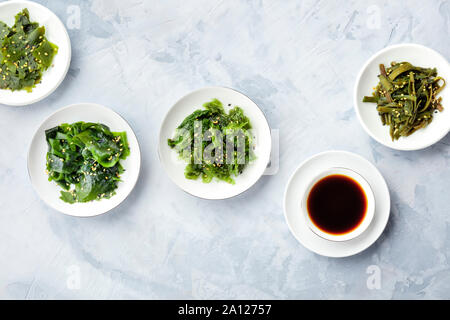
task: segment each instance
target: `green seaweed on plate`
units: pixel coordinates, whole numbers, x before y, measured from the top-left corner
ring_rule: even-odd
[[[372,96],[365,96],[362,102],[376,103],[376,107],[381,120],[382,124],[390,127],[390,136],[393,141],[403,137],[409,136],[418,130],[427,126],[433,121],[433,113],[442,112],[442,97],[437,96],[445,86],[445,81],[442,77],[438,76],[436,68],[424,68],[415,66],[408,62],[402,62],[400,63],[392,62],[390,67],[386,69],[384,65],[380,63],[380,68],[379,83],[374,89]]]
[[[0,21],[0,89],[8,89],[13,91],[20,90],[24,90],[31,92],[33,87],[40,82],[44,71],[48,69],[52,64],[53,58],[57,54],[58,48],[55,44],[49,42],[45,35],[45,27],[40,25],[36,22],[30,22],[29,11],[25,8],[22,12],[18,13],[15,18],[15,23],[12,27],[8,27],[5,23]]]
[[[240,176],[248,164],[256,158],[253,151],[253,138],[250,132],[252,126],[250,121],[241,108],[236,106],[226,113],[221,102],[217,98],[203,105],[203,109],[198,109],[184,119],[178,127],[174,139],[168,139],[168,144],[171,148],[176,150],[187,163],[185,170],[185,178],[195,180],[201,178],[204,183],[210,183],[214,178],[231,184],[235,183],[234,177]],[[211,156],[205,158],[205,153]]]
[[[77,122],[72,124],[63,124],[45,131],[46,140],[48,145],[48,151],[46,157],[46,165],[49,181],[53,181],[63,188],[61,192],[61,200],[69,203],[84,202],[109,198],[114,195],[120,181],[120,175],[125,171],[119,161],[126,159],[130,153],[126,132],[111,132],[109,128],[103,124],[93,123]]]

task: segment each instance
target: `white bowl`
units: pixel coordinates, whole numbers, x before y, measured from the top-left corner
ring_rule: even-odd
[[[323,256],[334,257],[345,257],[354,255],[366,249],[374,243],[381,235],[388,221],[390,213],[390,197],[387,185],[382,175],[373,164],[356,154],[343,151],[327,151],[313,156],[301,163],[298,168],[294,171],[287,184],[284,196],[284,212],[286,221],[290,231],[293,235],[305,248]],[[319,174],[333,167],[345,167],[357,172],[366,179],[372,189],[376,204],[375,211],[373,219],[367,229],[359,236],[347,241],[330,241],[319,236],[309,227],[300,209],[299,200],[306,191],[310,182]]]
[[[373,55],[363,67],[360,72],[355,85],[354,94],[354,105],[360,122],[367,133],[378,142],[390,148],[401,150],[416,150],[425,148],[437,142],[449,133],[450,129],[450,89],[448,88],[450,84],[450,66],[447,60],[441,55],[435,51],[422,45],[414,44],[401,44],[387,47]],[[371,96],[374,88],[378,83],[379,65],[382,63],[389,66],[392,61],[400,62],[407,61],[417,66],[424,67],[437,68],[438,75],[444,78],[447,82],[447,86],[441,91],[442,103],[445,111],[434,114],[433,121],[426,128],[418,130],[413,134],[407,137],[402,137],[398,140],[392,141],[389,132],[389,126],[383,126],[380,119],[374,103],[363,103],[362,101],[364,96]]]
[[[138,141],[132,129],[126,121],[119,115],[110,109],[100,105],[89,103],[79,103],[62,108],[51,115],[40,125],[33,138],[28,153],[28,170],[32,185],[42,200],[54,209],[65,214],[82,217],[95,216],[106,212],[114,208],[126,199],[133,189],[137,182],[140,170],[141,156]],[[122,182],[119,182],[115,195],[109,199],[103,199],[99,201],[93,201],[86,203],[78,203],[70,204],[59,199],[62,188],[57,185],[54,181],[48,181],[48,176],[45,172],[46,168],[46,155],[48,148],[45,136],[45,130],[59,125],[63,123],[73,123],[79,121],[101,123],[107,125],[112,131],[119,132],[126,131],[130,149],[130,154],[126,159],[120,161],[126,171],[121,176]]]
[[[353,170],[340,167],[335,167],[323,171],[314,177],[310,182],[302,199],[301,206],[301,210],[308,225],[312,231],[322,238],[332,241],[346,241],[357,237],[363,233],[369,226],[373,218],[375,211],[375,199],[371,188],[368,182],[359,174]],[[342,175],[350,178],[357,182],[364,192],[367,202],[366,211],[363,219],[358,226],[349,232],[341,234],[331,234],[320,229],[312,220],[307,208],[307,201],[313,187],[321,180],[331,175]]]
[[[232,89],[221,87],[208,87],[192,92],[181,99],[169,110],[162,123],[159,138],[159,158],[165,170],[173,182],[183,190],[188,193],[195,196],[206,199],[226,199],[237,195],[245,191],[255,184],[263,174],[270,160],[271,146],[271,135],[268,123],[263,113],[255,103],[248,97]],[[255,143],[255,154],[257,158],[246,167],[242,174],[237,177],[233,177],[235,184],[233,185],[223,181],[218,181],[215,179],[209,183],[203,183],[200,178],[197,180],[190,180],[185,178],[184,173],[186,162],[178,157],[177,152],[169,147],[167,143],[168,139],[173,137],[176,129],[186,117],[196,110],[201,109],[203,104],[210,101],[215,98],[222,102],[226,112],[232,107],[237,106],[242,108],[246,116],[250,119]],[[231,103],[231,107],[227,106]]]
[[[14,91],[0,89],[0,104],[15,106],[19,106],[28,105],[40,101],[55,91],[64,79],[68,71],[71,59],[71,48],[70,39],[64,25],[55,14],[45,7],[37,3],[29,1],[8,1],[0,4],[0,20],[11,26],[14,24],[14,16],[25,8],[29,10],[31,21],[38,22],[40,26],[44,26],[46,31],[45,34],[49,41],[58,46],[58,51],[53,60],[53,66],[43,72],[41,82],[32,89],[32,93],[24,90]]]

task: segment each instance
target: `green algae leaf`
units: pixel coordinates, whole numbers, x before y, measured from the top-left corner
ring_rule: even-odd
[[[387,68],[381,63],[380,68],[379,83],[374,89],[372,96],[365,96],[362,102],[377,103],[377,110],[381,120],[382,124],[390,127],[390,134],[392,141],[397,140],[402,136],[406,137],[427,126],[433,121],[433,113],[443,111],[442,103],[442,97],[437,96],[445,86],[445,80],[437,75],[437,68],[424,68],[415,66],[408,62],[400,62],[402,63],[391,62],[391,66]]]
[[[46,165],[49,181],[54,181],[65,190],[61,192],[61,200],[68,203],[87,202],[94,200],[107,199],[114,195],[120,181],[120,175],[125,171],[119,161],[126,158],[130,153],[126,132],[111,132],[109,128],[103,124],[80,122],[70,124],[62,124],[56,127],[46,130],[45,134],[48,147],[46,158]]]
[[[33,87],[41,81],[43,72],[51,66],[54,57],[57,53],[58,47],[49,41],[45,36],[45,27],[30,21],[29,13],[27,9],[23,9],[23,11],[17,14],[15,18],[15,24],[11,27],[0,21],[0,89],[8,89],[13,91],[20,90],[24,90],[31,92]]]
[[[195,180],[201,178],[204,183],[210,183],[214,178],[232,184],[236,183],[234,178],[240,175],[251,161],[256,159],[252,147],[253,138],[249,131],[252,127],[250,121],[241,108],[236,106],[226,113],[221,102],[217,98],[203,105],[203,109],[198,109],[184,119],[177,129],[174,138],[167,141],[169,146],[178,152],[180,156],[188,163],[185,168],[185,178]],[[241,134],[242,139],[237,138]]]

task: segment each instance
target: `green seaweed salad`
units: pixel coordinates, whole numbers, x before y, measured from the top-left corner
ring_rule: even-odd
[[[445,80],[437,75],[437,68],[424,68],[415,66],[408,62],[402,62],[400,63],[392,62],[390,67],[386,68],[382,63],[380,66],[379,84],[374,88],[373,96],[364,96],[363,102],[377,103],[377,110],[383,125],[390,125],[390,136],[393,141],[403,137],[409,136],[418,130],[424,128],[432,122],[434,112],[444,111],[441,103],[442,98],[437,96],[445,86]]]
[[[253,153],[252,136],[248,134],[252,126],[249,118],[245,116],[243,111],[240,107],[236,106],[226,113],[221,102],[217,98],[203,105],[204,109],[199,109],[195,111],[190,115],[178,126],[174,139],[168,139],[168,145],[179,153],[180,157],[184,159],[188,163],[185,169],[185,177],[188,179],[197,180],[200,176],[204,183],[208,183],[212,181],[214,177],[231,184],[235,183],[233,178],[241,174],[248,164],[256,158]],[[245,139],[240,140],[235,137],[228,135],[229,132],[240,132],[245,134]],[[211,158],[204,158],[204,153],[212,144],[215,148],[211,153]],[[214,129],[224,134],[219,137],[215,133]],[[199,137],[200,141],[197,146],[201,146],[196,148],[196,141]]]
[[[69,203],[86,202],[108,198],[113,196],[120,180],[120,176],[124,171],[119,161],[126,158],[130,153],[126,132],[111,132],[106,125],[94,123],[77,122],[72,124],[63,124],[45,131],[46,140],[48,144],[48,149],[46,166],[50,181],[54,181],[66,191],[61,191],[60,199]],[[70,190],[73,184],[75,189]]]
[[[36,22],[31,22],[28,11],[26,8],[15,16],[15,24],[11,27],[0,21],[0,89],[8,89],[14,91],[23,89],[30,92],[35,85],[40,82],[43,72],[49,68],[52,64],[53,59],[59,48],[54,44],[49,42],[45,36],[45,27],[40,25]]]

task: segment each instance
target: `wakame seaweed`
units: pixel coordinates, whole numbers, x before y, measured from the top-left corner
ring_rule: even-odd
[[[126,132],[112,132],[105,124],[77,122],[72,124],[63,124],[45,131],[46,140],[48,145],[48,150],[46,158],[46,165],[49,181],[54,181],[63,188],[60,199],[68,203],[85,202],[107,198],[113,196],[120,180],[120,175],[125,171],[119,162],[129,156],[130,152]]]
[[[249,163],[255,159],[253,151],[253,138],[250,132],[252,127],[249,119],[240,107],[236,106],[226,113],[221,102],[217,98],[203,105],[204,109],[198,109],[184,119],[178,127],[174,139],[168,139],[168,145],[177,151],[181,157],[188,163],[185,169],[185,178],[195,180],[201,177],[203,182],[208,183],[212,181],[214,177],[232,184],[236,183],[233,178],[239,176]],[[209,155],[205,157],[205,153]]]
[[[15,23],[12,27],[8,27],[5,23],[0,21],[0,89],[8,89],[14,91],[23,89],[30,92],[35,85],[41,81],[43,72],[49,68],[52,64],[53,58],[57,54],[58,48],[55,44],[49,42],[45,36],[45,27],[40,25],[36,22],[31,22],[28,11],[26,8],[15,16]]]
[[[445,86],[445,81],[442,77],[438,76],[436,68],[425,68],[414,66],[408,62],[402,62],[400,63],[392,62],[390,67],[386,69],[384,65],[380,63],[380,69],[379,82],[374,91],[372,96],[364,96],[363,102],[377,103],[377,110],[383,125],[390,125],[390,136],[393,141],[398,139],[403,136],[408,136],[431,123],[433,119],[433,113],[443,111],[442,103],[442,97],[437,97],[440,92]]]

